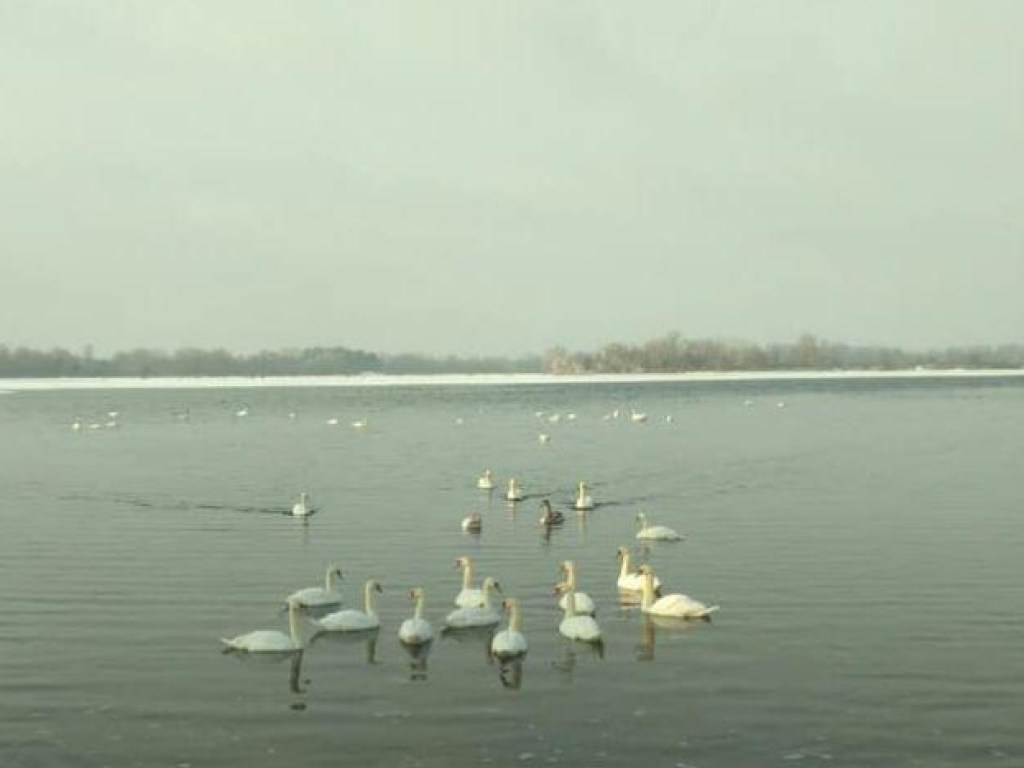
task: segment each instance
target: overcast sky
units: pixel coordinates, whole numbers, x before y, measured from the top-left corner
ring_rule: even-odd
[[[807,331],[832,340],[913,347],[1024,339],[1024,2],[1002,1],[654,0],[256,1],[0,0],[0,343],[111,351],[132,347],[222,346],[235,350],[337,344],[388,352],[512,354],[640,341],[675,330],[685,335],[782,342]]]

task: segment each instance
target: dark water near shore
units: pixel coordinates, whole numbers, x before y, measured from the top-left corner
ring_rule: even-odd
[[[1024,380],[742,382],[404,388],[17,392],[0,396],[0,766],[442,766],[525,765],[766,766],[1024,765]],[[395,638],[413,584],[427,588],[427,615],[439,627],[460,585],[451,561],[464,553],[521,601],[531,649],[520,669],[502,669],[485,655],[486,637],[440,638],[423,664],[414,664]],[[285,628],[280,601],[295,588],[317,584],[334,561],[344,568],[346,604],[360,604],[363,579],[376,576],[386,587],[378,603],[383,627],[376,643],[326,639],[313,643],[297,663],[222,656],[217,638],[259,628]],[[635,542],[633,518],[638,510],[687,534],[685,543],[653,545],[649,558],[668,588],[723,606],[712,624],[656,627],[617,603],[615,549]],[[603,657],[561,639],[551,586],[566,557],[578,561],[582,588],[596,598],[606,641]],[[539,497],[547,495],[564,508],[580,478],[590,481],[598,509],[545,538],[537,524]],[[475,478],[488,466],[500,481],[514,474],[531,497],[510,511],[499,490],[490,497],[475,489]],[[281,513],[306,489],[322,511],[305,526]],[[485,515],[479,539],[460,533],[459,522],[472,509]],[[634,407],[651,415],[643,425],[601,416]],[[553,425],[534,416],[537,411],[578,414]],[[116,409],[118,428],[88,429]],[[366,431],[348,424],[367,417]]]

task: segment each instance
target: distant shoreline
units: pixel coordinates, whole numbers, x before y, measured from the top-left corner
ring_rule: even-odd
[[[385,374],[250,377],[244,376],[178,377],[155,377],[0,379],[0,392],[76,390],[229,389],[327,387],[480,386],[685,382],[717,382],[821,380],[892,379],[1001,378],[1024,377],[1024,369],[921,369],[903,370],[871,370],[704,372],[633,374]]]

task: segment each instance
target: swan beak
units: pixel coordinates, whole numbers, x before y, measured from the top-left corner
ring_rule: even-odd
[[[494,582],[494,589],[499,592],[503,592],[501,586],[498,582]]]
[[[374,590],[379,593],[383,593],[383,589],[381,585],[382,584],[376,583],[374,586]]]

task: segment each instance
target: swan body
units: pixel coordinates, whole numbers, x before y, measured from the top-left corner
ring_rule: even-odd
[[[628,548],[624,547],[620,547],[617,551],[621,563],[620,572],[617,581],[617,586],[620,590],[624,590],[634,592],[642,592],[644,587],[644,575],[639,570],[635,571],[631,570],[630,552]],[[654,579],[654,589],[656,593],[660,589],[661,585],[660,580],[655,574]]]
[[[487,469],[482,476],[479,477],[477,481],[477,488],[483,490],[492,490],[494,486],[491,470]]]
[[[506,500],[512,502],[521,501],[523,497],[522,493],[515,479],[516,478],[509,478],[506,496]]]
[[[644,577],[643,597],[641,603],[641,611],[656,616],[685,619],[701,619],[710,621],[711,614],[718,610],[719,606],[715,605],[709,607],[699,601],[695,600],[684,594],[678,593],[666,595],[655,600],[654,591],[654,572],[646,565],[642,565],[639,570]]]
[[[460,628],[488,626],[499,623],[501,619],[501,614],[493,605],[491,599],[491,592],[500,591],[500,585],[491,577],[487,577],[483,583],[483,605],[461,607],[449,613],[445,620],[445,626],[455,628]]]
[[[471,559],[467,556],[461,556],[455,562],[455,567],[463,570],[463,579],[462,588],[455,598],[455,604],[459,607],[467,607],[482,606],[485,601],[485,595],[483,590],[472,586],[473,572],[473,567]]]
[[[495,634],[491,642],[491,654],[500,660],[515,658],[526,653],[528,649],[528,643],[525,636],[521,631],[521,622],[520,607],[518,599],[508,597],[503,603],[505,610],[509,615],[509,623],[507,628]]]
[[[590,642],[600,642],[602,637],[599,625],[592,616],[577,614],[574,597],[574,592],[570,591],[567,595],[568,599],[563,618],[559,626],[559,633],[569,639]]]
[[[650,540],[677,541],[683,539],[683,536],[673,529],[665,526],[655,525],[649,525],[645,514],[641,511],[637,516],[637,520],[641,526],[635,538],[642,540]]]
[[[342,571],[336,566],[331,566],[326,570],[324,587],[310,587],[298,590],[290,595],[287,599],[290,602],[294,601],[301,605],[314,608],[340,604],[342,600],[340,593],[335,589],[336,581],[342,577]]]
[[[587,484],[583,481],[579,482],[576,499],[573,507],[578,511],[586,511],[594,508],[594,503],[591,497],[587,491]]]
[[[374,606],[374,592],[382,592],[381,584],[373,580],[368,580],[364,586],[364,611],[350,609],[333,612],[319,619],[315,622],[322,631],[340,632],[351,631],[360,631],[379,628],[380,622]]]
[[[423,609],[425,598],[425,593],[422,587],[417,587],[410,592],[411,599],[415,601],[414,616],[405,620],[400,626],[398,634],[400,641],[407,645],[417,646],[430,642],[433,638],[433,629],[430,623],[423,618]]]
[[[576,567],[574,561],[566,561],[559,567],[566,576],[566,581],[556,586],[556,590],[564,593],[559,602],[559,606],[564,612],[569,609],[570,600],[573,600],[573,613],[579,614],[594,615],[597,609],[593,599],[586,593],[577,591],[577,584]]]
[[[309,610],[294,600],[288,602],[289,633],[273,630],[258,630],[231,638],[221,638],[221,642],[225,645],[228,651],[239,651],[259,653],[290,653],[302,650],[304,646],[304,642],[301,631],[299,615]]]
[[[306,517],[313,514],[315,510],[313,508],[308,493],[302,492],[300,494],[298,502],[295,503],[292,508],[292,515],[296,517]]]
[[[480,513],[474,512],[463,519],[461,523],[461,527],[464,532],[471,533],[480,533],[482,530],[482,517]]]
[[[539,520],[540,524],[546,526],[561,525],[564,521],[564,517],[563,513],[553,509],[548,499],[541,500],[541,506],[543,510],[542,514]]]

